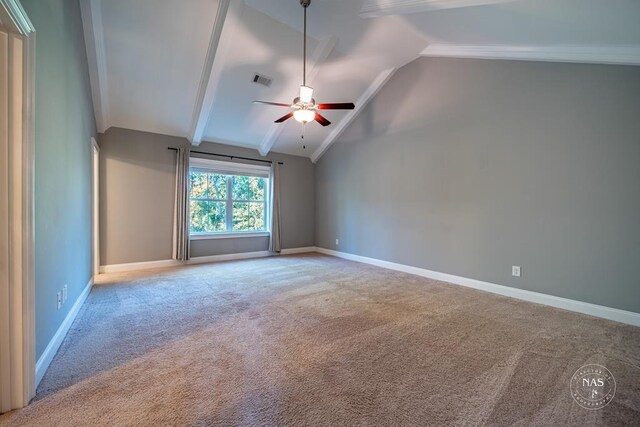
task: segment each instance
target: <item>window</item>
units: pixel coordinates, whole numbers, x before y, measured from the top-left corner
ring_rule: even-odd
[[[193,236],[212,236],[231,233],[250,234],[257,232],[267,232],[268,202],[268,167],[232,163],[200,159],[191,159],[190,182],[190,231]]]

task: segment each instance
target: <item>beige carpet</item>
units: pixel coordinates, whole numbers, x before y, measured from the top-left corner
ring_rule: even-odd
[[[0,416],[0,424],[13,426],[192,425],[292,426],[499,425],[640,425],[640,329],[336,258],[313,254],[231,262],[133,274],[104,275],[94,288],[40,386],[36,401],[25,409]],[[574,371],[588,362],[606,365],[617,379],[617,392],[611,404],[594,412],[580,407],[570,397],[569,381]]]

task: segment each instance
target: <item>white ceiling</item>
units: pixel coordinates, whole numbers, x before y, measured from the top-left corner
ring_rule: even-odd
[[[287,109],[251,104],[255,99],[288,103],[295,97],[302,78],[302,9],[297,0],[81,0],[96,117],[101,131],[113,126],[186,137],[198,144],[202,140],[254,148],[265,154],[268,150],[311,157],[315,161],[395,70],[418,57],[426,48],[456,56],[463,46],[482,50],[484,46],[505,51],[495,57],[508,57],[513,48],[540,51],[562,48],[568,57],[572,49],[588,52],[587,58],[595,57],[608,50],[621,52],[622,61],[598,60],[592,61],[640,64],[640,1],[636,0],[348,0],[313,0],[308,12],[308,82],[315,90],[314,96],[318,102],[356,102],[356,111],[326,111],[322,112],[333,124],[325,129],[316,123],[307,124],[301,140],[302,125],[292,120],[278,126],[272,121],[287,113]],[[271,77],[274,83],[268,88],[252,83],[254,71]]]
[[[183,2],[172,0],[109,0],[101,2],[101,12],[104,31],[104,43],[106,59],[106,80],[108,84],[108,108],[111,126],[182,136],[188,133],[202,70],[217,7],[217,0],[189,0],[190,8],[185,8]]]

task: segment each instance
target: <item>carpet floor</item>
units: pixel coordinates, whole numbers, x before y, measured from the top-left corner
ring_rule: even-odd
[[[239,261],[133,273],[101,275],[40,385],[35,401],[29,407],[0,416],[1,426],[198,425],[244,426],[549,425],[640,425],[640,328],[515,300],[433,280],[322,255],[310,254]],[[576,369],[591,362],[606,366],[616,378],[617,392],[610,404],[599,410],[585,410],[572,400],[569,382]]]

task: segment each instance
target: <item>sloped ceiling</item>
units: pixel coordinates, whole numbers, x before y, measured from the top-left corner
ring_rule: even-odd
[[[295,0],[81,0],[95,108],[100,130],[113,126],[186,137],[196,144],[207,141],[254,148],[264,154],[270,150],[309,157],[315,161],[395,70],[423,54],[463,56],[461,47],[482,52],[488,47],[506,52],[514,48],[537,52],[562,47],[564,53],[582,49],[587,52],[586,58],[596,58],[608,49],[620,53],[619,63],[640,64],[640,3],[636,0],[422,0],[313,0],[308,10],[308,82],[315,90],[314,96],[318,102],[357,102],[356,112],[328,111],[322,112],[333,124],[325,129],[315,122],[304,127],[292,119],[279,126],[272,121],[287,113],[286,109],[251,104],[254,99],[289,103],[295,97],[302,79],[302,6]],[[272,78],[272,85],[265,87],[252,83],[255,72]],[[617,62],[604,58],[601,62]]]

